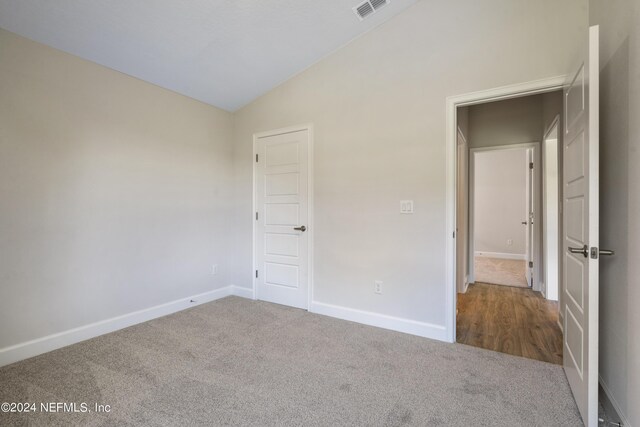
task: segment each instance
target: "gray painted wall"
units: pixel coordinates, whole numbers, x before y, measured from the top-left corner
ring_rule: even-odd
[[[476,105],[469,107],[469,138],[470,148],[476,148],[534,142],[540,142],[542,138],[543,114],[543,95],[535,95]]]
[[[232,152],[232,115],[215,108],[95,64],[0,30],[0,237],[0,349],[20,343],[230,285],[230,247]],[[219,264],[219,274],[211,276],[213,263]]]
[[[601,86],[600,95],[600,242],[602,247],[616,250],[616,257],[602,259],[600,263],[600,379],[620,413],[630,425],[640,426],[640,288],[640,166],[640,71],[640,5],[637,0],[622,0],[616,1],[590,0],[590,22],[601,26],[600,55]]]
[[[236,285],[248,287],[252,286],[252,135],[257,132],[310,122],[315,124],[315,300],[324,303],[438,325],[445,324],[446,290],[445,254],[442,249],[451,234],[445,231],[445,99],[449,96],[561,75],[569,68],[569,56],[577,47],[581,27],[586,27],[587,11],[584,1],[483,1],[464,0],[456,3],[423,1],[341,49],[236,113],[235,147],[237,198]],[[399,215],[400,199],[414,199],[415,215]],[[383,295],[373,293],[373,280],[384,280],[385,288]],[[538,135],[542,133],[539,119],[536,130]]]

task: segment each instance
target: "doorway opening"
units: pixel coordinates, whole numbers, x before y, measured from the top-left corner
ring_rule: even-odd
[[[561,270],[558,256],[560,244],[559,224],[561,199],[558,177],[561,172],[559,157],[559,117],[564,102],[560,90],[458,107],[457,122],[456,247],[456,342],[562,365],[563,342],[559,320],[558,287]]]
[[[562,211],[560,168],[560,149],[558,132],[560,118],[558,114],[546,132],[543,141],[543,175],[543,240],[543,272],[544,278],[542,291],[548,300],[559,301],[559,292],[562,241],[560,233]]]
[[[538,192],[536,176],[533,166],[539,150],[537,142],[507,146],[498,146],[471,149],[470,178],[470,201],[469,205],[470,223],[470,253],[473,257],[470,267],[470,281],[496,285],[532,288],[534,279],[533,267],[538,261],[535,249],[536,238],[534,218],[537,210],[536,196]]]

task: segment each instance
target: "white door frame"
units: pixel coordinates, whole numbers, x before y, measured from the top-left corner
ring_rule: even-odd
[[[469,208],[469,187],[470,183],[469,176],[470,169],[469,160],[469,149],[467,140],[462,130],[458,127],[458,131],[457,161],[457,177],[465,180],[462,186],[457,185],[456,192],[462,189],[463,196],[466,196],[461,200],[466,200],[466,209],[460,211],[462,214],[462,218],[456,218],[456,226],[457,234],[465,235],[465,241],[469,242]],[[466,293],[470,281],[469,256],[470,249],[468,245],[465,247],[464,241],[461,245],[460,250],[456,252],[456,256],[461,255],[463,262],[466,258],[466,265],[460,265],[456,264],[457,270],[461,271],[461,277],[456,277],[457,292],[462,293]],[[456,194],[457,198],[460,198],[460,194]],[[458,225],[458,219],[462,221]],[[465,172],[460,176],[461,171]],[[460,152],[465,153],[461,156]]]
[[[540,142],[531,142],[527,143],[513,144],[498,146],[471,148],[469,159],[469,214],[468,242],[469,252],[469,282],[474,284],[475,280],[475,200],[475,154],[482,152],[514,150],[521,149],[533,149],[534,163],[534,173],[533,194],[534,210],[536,214],[534,218],[534,225],[541,224],[540,213],[541,182],[537,175],[541,169]],[[533,241],[533,253],[531,257],[534,263],[533,271],[535,280],[533,286],[533,290],[540,290],[540,246],[541,248],[540,232],[534,226]],[[524,219],[529,220],[528,213]],[[523,164],[523,168],[528,166]]]
[[[562,168],[561,159],[558,152],[556,152],[556,159],[558,171],[558,224],[558,229],[555,238],[555,243],[558,253],[556,264],[557,276],[556,278],[557,288],[554,293],[555,299],[550,298],[549,292],[548,273],[549,261],[545,250],[548,243],[546,238],[548,222],[543,220],[542,224],[543,228],[543,234],[542,257],[544,268],[543,274],[544,282],[544,294],[545,298],[560,302],[560,293],[562,273],[562,257],[563,251],[562,224],[561,226],[563,213],[562,204]],[[542,167],[542,188],[543,186],[542,201],[543,217],[547,217],[547,206],[545,202],[547,198],[547,167],[544,154],[546,149],[546,143],[552,131],[556,128],[557,136],[557,148],[562,149],[562,141],[560,116],[558,113],[545,131],[543,135],[541,153],[543,158]],[[563,316],[560,309],[559,323]]]
[[[446,163],[445,175],[446,183],[446,197],[445,216],[446,220],[445,235],[445,241],[446,261],[445,265],[446,279],[446,335],[449,342],[456,342],[456,306],[457,302],[456,285],[456,242],[455,238],[456,216],[456,178],[457,172],[456,168],[457,138],[457,108],[477,104],[555,91],[563,89],[566,79],[565,75],[545,79],[459,95],[451,96],[446,99]]]
[[[257,229],[255,215],[257,211],[257,205],[256,201],[257,193],[256,183],[257,177],[257,164],[255,160],[258,153],[258,139],[264,137],[273,136],[307,130],[309,135],[308,144],[308,183],[307,194],[308,218],[307,222],[308,262],[308,282],[307,311],[310,308],[313,300],[314,278],[314,258],[313,254],[314,242],[314,183],[314,174],[313,169],[314,161],[314,140],[313,123],[299,125],[256,133],[253,136],[252,177],[252,271],[252,299],[257,300],[257,284],[255,274],[253,274],[257,269],[256,256],[256,237]]]

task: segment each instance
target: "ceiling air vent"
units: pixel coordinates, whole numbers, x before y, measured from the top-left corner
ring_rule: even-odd
[[[388,4],[388,0],[370,0],[370,2],[374,10],[377,10],[383,6],[387,4]]]
[[[361,3],[355,7],[353,9],[356,14],[360,20],[364,20],[368,16],[374,13],[379,9],[389,3],[389,0],[368,0]]]

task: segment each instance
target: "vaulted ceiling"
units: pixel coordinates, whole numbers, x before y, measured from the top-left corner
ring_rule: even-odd
[[[419,0],[393,0],[361,22],[351,9],[362,0],[40,0],[0,0],[0,27],[31,39],[229,111],[235,111],[370,29],[391,18]]]

